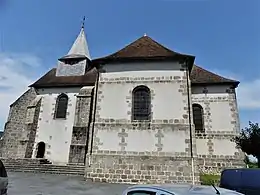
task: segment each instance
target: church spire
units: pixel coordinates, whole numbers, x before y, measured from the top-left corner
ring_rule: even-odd
[[[86,38],[84,30],[85,17],[84,16],[82,23],[81,29],[79,34],[78,36],[74,42],[72,46],[67,55],[61,58],[61,60],[63,59],[84,58],[88,58],[90,61],[91,59],[90,55]]]

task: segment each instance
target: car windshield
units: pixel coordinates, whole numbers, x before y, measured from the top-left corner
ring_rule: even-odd
[[[7,177],[7,173],[2,161],[0,159],[0,177]]]

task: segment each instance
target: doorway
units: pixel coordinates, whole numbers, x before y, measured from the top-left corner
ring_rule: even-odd
[[[43,142],[39,142],[37,147],[37,151],[36,158],[44,158],[45,150],[45,143]]]

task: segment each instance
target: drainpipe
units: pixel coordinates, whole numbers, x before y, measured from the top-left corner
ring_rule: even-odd
[[[96,113],[97,102],[98,92],[99,78],[100,74],[98,69],[97,78],[96,85],[95,96],[95,100],[94,100],[95,102],[93,114],[93,122],[92,127],[91,142],[90,153],[89,162],[89,166],[91,166],[91,158],[93,150],[93,146],[94,132],[95,125]]]
[[[89,114],[90,112],[89,116],[89,120],[87,128],[87,137],[85,145],[84,161],[84,166],[86,163],[86,156],[89,150],[89,140],[90,136],[89,135],[91,126],[92,118],[93,109],[94,97],[94,87],[91,92],[91,98],[90,105]]]
[[[191,160],[192,176],[192,184],[195,184],[195,178],[194,169],[194,165],[193,148],[192,131],[192,127],[191,114],[190,97],[190,90],[189,75],[188,64],[188,60],[185,61],[186,69],[186,76],[187,90],[188,106],[188,114],[189,124],[190,140],[190,148]]]

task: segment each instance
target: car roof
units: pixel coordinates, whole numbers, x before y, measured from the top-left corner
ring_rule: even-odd
[[[205,194],[210,195],[210,194],[214,195],[217,194],[216,191],[213,186],[200,185],[182,184],[148,184],[146,185],[135,185],[128,188],[128,190],[134,190],[132,189],[143,190],[160,190],[168,193],[172,193],[184,195],[197,194]],[[225,193],[236,195],[237,195],[241,194],[233,191],[218,187],[216,187],[220,193],[221,194],[227,194]]]

